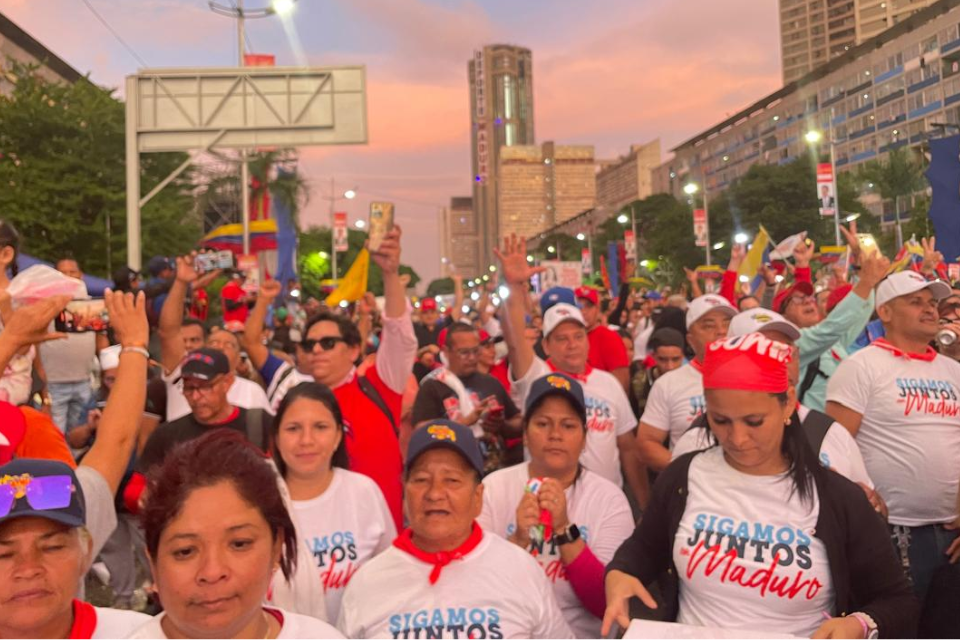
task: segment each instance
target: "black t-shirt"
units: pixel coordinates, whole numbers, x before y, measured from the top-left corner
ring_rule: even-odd
[[[433,379],[423,381],[418,392],[413,409],[413,425],[429,420],[448,418],[448,409],[459,411],[457,395],[448,385]],[[476,403],[492,395],[496,397],[498,404],[504,408],[504,416],[507,420],[521,413],[500,382],[492,376],[478,372],[468,376],[460,377],[461,381]]]
[[[150,416],[159,419],[160,423],[164,423],[166,419],[167,391],[166,383],[161,377],[157,377],[150,380],[147,385],[147,392],[145,413]]]
[[[259,418],[260,442],[253,442],[266,452],[271,427],[272,417],[261,409],[248,410],[237,407],[233,416],[225,422],[215,425],[207,425],[197,422],[192,413],[171,422],[161,424],[150,436],[138,461],[137,467],[139,471],[146,472],[152,467],[162,463],[166,456],[176,445],[199,437],[212,429],[227,428],[243,433],[249,439],[253,438],[258,426],[254,422]]]
[[[453,322],[452,317],[446,316],[434,324],[429,326],[421,322],[414,323],[414,328],[418,343],[418,349],[431,345],[437,345],[440,332],[445,328],[450,326]]]

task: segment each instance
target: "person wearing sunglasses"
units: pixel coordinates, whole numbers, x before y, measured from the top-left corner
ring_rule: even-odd
[[[385,298],[379,347],[374,364],[361,374],[356,371],[364,347],[359,329],[349,316],[332,311],[320,312],[311,318],[304,329],[298,357],[302,354],[314,381],[324,384],[333,390],[351,432],[346,444],[351,469],[373,479],[382,491],[398,528],[402,527],[402,503],[400,431],[403,395],[411,376],[417,348],[410,308],[399,272],[401,249],[401,229],[397,225],[386,234],[378,250],[371,252],[371,259],[382,271]],[[277,407],[287,392],[303,381],[293,365],[269,351],[261,339],[269,308],[280,292],[279,282],[267,281],[261,284],[257,301],[245,327],[244,344],[251,361],[259,370],[268,390],[271,406]]]
[[[0,637],[84,638],[99,637],[124,637],[145,618],[136,613],[98,609],[79,601],[78,596],[83,576],[117,524],[114,501],[135,442],[146,389],[148,327],[144,294],[115,294],[107,289],[104,296],[114,332],[121,345],[115,387],[103,411],[96,440],[75,471],[63,462],[18,457],[0,468]],[[0,370],[21,347],[60,337],[46,332],[53,319],[68,302],[66,297],[50,298],[15,311],[0,336]]]

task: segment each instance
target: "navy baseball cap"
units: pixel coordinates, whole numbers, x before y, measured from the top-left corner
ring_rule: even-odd
[[[574,290],[564,287],[553,287],[544,292],[540,298],[540,302],[541,314],[545,314],[548,309],[559,303],[565,303],[573,306],[577,306],[577,300]]]
[[[410,440],[408,447],[408,455],[405,473],[409,473],[416,459],[427,451],[438,448],[446,448],[458,452],[482,477],[484,465],[479,445],[471,429],[461,424],[446,419],[437,419],[429,422],[416,430]]]
[[[165,270],[170,269],[175,269],[176,267],[174,262],[169,258],[162,256],[155,256],[150,259],[147,265],[147,270],[152,276],[156,277]]]
[[[86,522],[85,500],[82,489],[73,469],[63,462],[43,459],[20,458],[0,467],[0,523],[23,517],[40,517],[72,527],[83,527]]]
[[[524,414],[529,417],[540,403],[548,397],[557,396],[565,398],[574,407],[586,427],[586,409],[583,389],[579,382],[571,377],[561,373],[554,372],[546,375],[534,381],[526,398]]]
[[[230,365],[225,354],[219,350],[205,347],[189,353],[181,363],[181,378],[193,378],[208,381],[220,375],[230,373]]]

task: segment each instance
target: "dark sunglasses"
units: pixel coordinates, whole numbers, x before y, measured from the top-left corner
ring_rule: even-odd
[[[301,347],[306,351],[313,352],[318,344],[323,351],[330,351],[340,342],[346,343],[344,338],[337,336],[330,336],[317,339],[305,339],[300,342]]]
[[[39,511],[61,509],[68,507],[71,502],[72,495],[75,490],[71,477],[67,475],[33,477],[28,474],[17,476],[5,476],[0,479],[0,518],[6,517],[12,510],[17,500],[25,497],[30,507]]]

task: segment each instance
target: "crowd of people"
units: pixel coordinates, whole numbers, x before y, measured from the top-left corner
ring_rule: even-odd
[[[370,257],[383,274],[383,299],[367,295],[345,307],[301,299],[295,283],[264,279],[254,291],[236,274],[199,270],[195,254],[149,261],[149,279],[124,266],[104,295],[108,330],[61,334],[52,325],[71,297],[51,296],[27,303],[10,295],[22,240],[10,224],[0,222],[0,637],[55,638],[598,638],[623,633],[635,618],[702,627],[701,633],[765,633],[817,638],[960,637],[960,289],[946,281],[943,258],[928,241],[923,262],[906,268],[861,247],[856,234],[845,230],[851,258],[845,269],[820,263],[813,243],[800,239],[784,266],[764,265],[757,290],[737,276],[746,248],[736,246],[721,280],[702,281],[691,271],[683,287],[533,289],[540,268],[528,261],[525,240],[505,237],[496,253],[499,281],[467,297],[460,277],[448,311],[433,298],[411,299],[400,271],[402,230],[394,226]],[[213,321],[208,285],[225,276],[222,321]],[[80,280],[82,266],[67,257],[55,265],[62,275]]]

